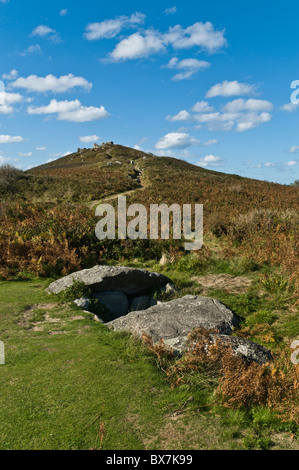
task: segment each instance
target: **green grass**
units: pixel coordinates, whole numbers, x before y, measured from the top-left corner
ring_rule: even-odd
[[[282,446],[270,438],[274,430],[280,429],[274,418],[260,416],[259,430],[264,423],[268,438],[261,441],[261,432],[257,433],[257,424],[251,410],[227,410],[219,406],[211,407],[215,385],[202,376],[193,377],[189,384],[172,390],[149,352],[129,335],[111,332],[104,326],[96,322],[91,314],[86,314],[69,304],[62,304],[43,293],[46,281],[34,280],[26,282],[0,282],[0,338],[6,345],[6,364],[1,366],[0,405],[0,449],[86,449],[95,448],[124,450],[155,449],[237,449]],[[289,437],[285,434],[283,447],[291,446]],[[104,431],[101,439],[98,434],[100,423]],[[179,409],[181,413],[177,419],[173,416]]]

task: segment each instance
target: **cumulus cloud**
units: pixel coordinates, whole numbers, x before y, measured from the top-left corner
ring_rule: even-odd
[[[17,143],[19,143],[24,141],[24,138],[20,136],[1,135],[0,135],[0,144]]]
[[[86,143],[87,144],[89,143],[93,143],[98,141],[100,137],[96,135],[90,135],[88,136],[83,136],[79,138],[82,143]]]
[[[172,27],[165,33],[152,29],[148,29],[141,32],[137,32],[121,40],[116,46],[109,56],[111,61],[117,61],[144,58],[148,56],[166,51],[167,47],[171,46],[175,49],[188,49],[193,47],[197,47],[210,53],[214,53],[228,44],[224,36],[224,31],[216,31],[210,22],[204,23],[199,22],[185,29],[178,25]]]
[[[218,156],[212,155],[208,155],[204,157],[200,159],[200,160],[197,164],[197,165],[205,167],[213,167],[221,165],[221,163],[224,161]]]
[[[12,69],[8,74],[3,74],[2,77],[4,80],[15,80],[18,76],[18,71],[16,69]]]
[[[15,109],[11,106],[5,104],[1,104],[3,105],[0,105],[0,114],[5,115],[13,114],[14,110]]]
[[[266,100],[251,99],[245,100],[241,98],[232,101],[222,106],[222,111],[217,111],[206,101],[199,101],[189,110],[183,110],[173,116],[169,115],[165,118],[170,122],[183,121],[195,121],[197,124],[196,128],[200,128],[204,125],[211,131],[229,131],[234,129],[238,132],[243,132],[247,130],[252,129],[272,120],[272,115],[269,111],[273,110],[273,104]]]
[[[14,105],[23,101],[23,97],[20,94],[16,93],[9,93],[4,91],[0,91],[0,114],[6,115],[11,114],[15,111],[14,107],[11,105]]]
[[[200,101],[196,103],[195,104],[192,109],[193,112],[199,112],[197,113],[206,112],[213,112],[214,110],[215,109],[211,106],[210,106],[208,102],[204,101]]]
[[[260,114],[254,113],[243,114],[238,123],[237,124],[237,129],[235,129],[239,132],[243,132],[247,130],[252,129],[259,126],[264,123],[268,122],[272,119],[272,115],[269,113],[264,112]]]
[[[110,54],[110,59],[114,61],[120,61],[132,59],[144,58],[156,53],[166,51],[166,48],[160,36],[156,31],[149,30],[142,34],[138,32],[133,34],[119,42],[116,46],[114,50]]]
[[[28,55],[29,54],[38,53],[42,53],[42,50],[39,44],[33,44],[35,45],[30,45],[28,48],[21,52],[20,51],[20,56],[24,57]]]
[[[120,16],[115,19],[111,20],[106,20],[99,22],[91,23],[87,25],[85,35],[86,39],[91,40],[96,40],[104,38],[113,38],[117,36],[124,28],[128,28],[133,26],[140,25],[144,24],[145,19],[145,15],[141,13],[137,12],[128,17],[126,16]]]
[[[273,104],[267,100],[249,99],[246,102],[244,99],[240,98],[226,104],[223,108],[224,111],[230,113],[238,113],[244,111],[258,112],[263,111],[271,111],[273,108]]]
[[[62,9],[59,13],[60,16],[66,16],[68,13],[68,9]]]
[[[288,112],[293,112],[297,110],[298,108],[298,104],[294,104],[290,102],[290,103],[285,104],[280,107],[280,110]]]
[[[290,160],[292,161],[285,162],[284,165],[287,166],[294,166],[299,164],[299,160]]]
[[[38,37],[45,38],[57,43],[61,41],[60,35],[59,35],[55,29],[53,29],[46,25],[39,25],[32,31],[31,36],[34,37]]]
[[[210,146],[214,145],[218,143],[218,140],[216,139],[211,139],[207,141],[203,143],[202,142],[202,146]]]
[[[176,6],[172,6],[174,7],[166,8],[164,11],[164,12],[166,15],[170,15],[175,13],[177,12],[177,8]]]
[[[198,140],[192,137],[187,133],[175,132],[170,132],[162,137],[157,143],[155,147],[158,150],[165,150],[175,148],[185,148],[198,144],[199,142]]]
[[[228,44],[224,35],[225,31],[216,31],[212,23],[208,22],[204,23],[198,22],[184,29],[179,25],[170,28],[168,32],[164,36],[165,41],[170,43],[175,49],[188,49],[194,47],[198,47],[211,53],[215,52]]]
[[[191,114],[187,111],[186,110],[182,110],[177,114],[173,116],[169,115],[165,118],[169,121],[174,122],[180,121],[184,121],[188,120],[192,118]]]
[[[39,77],[35,75],[31,75],[26,78],[20,77],[11,84],[12,87],[25,89],[25,91],[42,93],[46,92],[61,93],[71,90],[78,87],[90,91],[93,85],[86,80],[82,77],[77,77],[72,74],[57,77],[50,74],[45,77]]]
[[[221,118],[221,116],[219,112],[216,112],[212,113],[200,113],[193,116],[194,119],[198,122],[203,123],[207,123],[213,121],[219,121]]]
[[[109,114],[103,106],[99,107],[100,108],[91,106],[87,107],[83,106],[79,100],[69,101],[58,101],[54,98],[47,106],[37,107],[28,107],[28,114],[47,115],[56,114],[58,120],[62,121],[79,122],[88,122],[97,120],[102,119],[109,116]]]
[[[48,106],[34,107],[28,107],[28,114],[48,114],[63,113],[67,112],[72,111],[79,108],[81,104],[79,100],[69,101],[68,100],[62,101],[57,101],[56,99],[52,99]]]
[[[0,92],[0,103],[1,103],[10,104],[8,105],[19,103],[23,100],[23,96],[18,93],[14,93],[6,92],[2,91],[4,92]]]
[[[109,116],[109,114],[103,106],[99,107],[101,108],[91,106],[87,107],[81,105],[78,109],[58,114],[57,118],[58,120],[74,122],[88,122],[97,120],[105,118]]]
[[[289,149],[288,153],[295,153],[299,150],[299,146],[293,146]]]
[[[198,71],[203,70],[209,68],[211,64],[206,61],[201,61],[197,59],[186,59],[180,60],[175,57],[169,61],[165,68],[182,70],[182,72],[175,75],[172,78],[173,81],[178,81],[191,78],[196,75]]]
[[[32,152],[24,153],[20,152],[17,154],[21,157],[31,157],[33,153]]]
[[[250,95],[255,93],[256,86],[244,83],[241,83],[237,81],[224,81],[215,85],[211,87],[209,91],[207,92],[206,97],[209,98],[220,96],[225,97]]]

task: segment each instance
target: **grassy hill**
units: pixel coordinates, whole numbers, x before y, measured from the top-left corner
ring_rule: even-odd
[[[27,257],[51,263],[43,249],[36,250],[40,256],[29,255],[25,248],[37,236],[37,244],[49,243],[49,238],[53,238],[53,245],[59,242],[64,258],[70,258],[69,267],[62,263],[61,273],[73,268],[95,263],[99,258],[106,259],[108,250],[114,260],[131,255],[132,259],[140,254],[149,259],[157,259],[165,249],[179,251],[178,243],[172,242],[151,243],[142,241],[135,243],[133,248],[131,241],[104,244],[95,239],[94,232],[95,223],[94,207],[102,201],[117,203],[117,194],[127,194],[128,203],[138,202],[148,207],[151,203],[181,204],[200,203],[204,205],[205,250],[221,246],[221,253],[231,257],[236,254],[251,258],[254,262],[280,265],[290,274],[296,270],[298,209],[299,203],[297,187],[285,186],[212,171],[173,158],[159,157],[122,146],[107,144],[99,148],[82,150],[26,172],[20,172],[13,176],[8,184],[3,183],[0,169],[0,193],[2,222],[0,235],[2,240],[14,240],[13,247],[22,259],[22,250],[16,250],[20,241]]]
[[[0,167],[0,338],[7,346],[7,366],[3,368],[5,380],[1,387],[1,448],[101,448],[105,449],[272,448],[296,448],[299,422],[298,401],[298,370],[290,362],[291,342],[298,337],[299,272],[298,267],[298,187],[285,186],[204,169],[181,160],[156,156],[118,145],[106,145],[96,149],[85,149],[25,172]],[[245,387],[252,395],[236,394],[233,386],[227,396],[218,395],[220,373],[210,368],[195,372],[188,364],[178,364],[156,357],[127,335],[115,335],[67,302],[44,297],[43,287],[52,279],[96,264],[120,264],[158,271],[173,279],[180,290],[179,296],[190,294],[209,295],[219,299],[239,316],[241,324],[234,334],[253,340],[271,349],[276,358],[275,368],[265,370],[263,375]],[[148,207],[151,203],[182,204],[200,203],[204,205],[204,247],[197,252],[187,253],[180,240],[98,240],[95,235],[95,206],[104,201],[116,205],[118,194],[126,195],[129,203],[141,203]],[[180,370],[180,386],[169,382],[169,372]],[[265,391],[269,379],[280,392]],[[260,396],[250,386],[263,390]],[[242,383],[239,377],[233,383]],[[164,295],[161,300],[172,298]]]

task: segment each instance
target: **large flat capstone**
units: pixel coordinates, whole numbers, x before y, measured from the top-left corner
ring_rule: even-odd
[[[81,282],[90,288],[93,292],[118,291],[122,292],[130,296],[149,294],[167,285],[171,280],[165,276],[155,272],[150,272],[146,270],[127,267],[115,266],[101,266],[99,265],[92,268],[76,272],[54,282],[48,287],[47,292],[57,294],[72,286],[74,281]]]
[[[138,337],[142,337],[144,333],[150,336],[154,343],[158,343],[162,338],[166,346],[171,347],[176,354],[181,354],[188,348],[188,335],[194,330],[201,328],[208,330],[217,330],[218,333],[210,333],[211,344],[216,341],[216,337],[222,343],[230,347],[235,354],[249,362],[255,361],[260,364],[265,364],[273,359],[270,351],[262,346],[246,339],[230,336],[234,327],[238,325],[238,320],[234,314],[219,301],[208,297],[194,296],[185,296],[185,297],[157,305],[146,310],[132,312],[125,316],[107,323],[108,327],[114,330],[123,330],[131,332]]]
[[[207,329],[216,329],[219,333],[227,335],[232,333],[234,326],[238,326],[238,320],[232,312],[217,300],[208,297],[194,296],[185,296],[185,297],[157,305],[145,310],[132,312],[125,316],[107,323],[107,326],[115,330],[124,330],[129,331],[140,337],[145,333],[151,336],[155,343],[162,339],[176,350],[181,352],[184,348],[189,333],[194,330],[201,327]]]

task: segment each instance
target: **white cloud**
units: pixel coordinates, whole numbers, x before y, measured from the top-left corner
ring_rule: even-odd
[[[24,57],[28,55],[29,54],[37,53],[41,53],[42,51],[42,50],[39,44],[33,44],[35,45],[31,45],[26,49],[22,52],[20,52],[20,56]]]
[[[297,110],[298,108],[298,104],[288,103],[286,104],[281,106],[280,109],[280,110],[288,112],[293,112]]]
[[[39,151],[44,151],[48,148],[44,147],[36,147],[36,150]]]
[[[59,13],[60,16],[66,16],[68,13],[68,9],[62,9]]]
[[[224,161],[218,156],[212,155],[208,155],[204,157],[200,159],[200,160],[197,164],[197,165],[205,167],[213,167],[218,166]]]
[[[263,111],[270,111],[273,109],[273,105],[271,102],[264,100],[252,99],[248,99],[246,102],[244,99],[240,98],[226,104],[223,108],[224,111],[230,113],[238,113],[244,111],[258,112]]]
[[[200,101],[196,103],[195,104],[192,109],[193,112],[199,112],[197,113],[206,112],[213,112],[214,110],[215,109],[211,106],[210,106],[208,102],[204,101]]]
[[[79,100],[70,101],[64,100],[66,101],[57,101],[56,99],[52,99],[48,106],[34,107],[28,107],[28,114],[48,114],[63,113],[67,112],[72,111],[79,108],[81,104]]]
[[[218,140],[216,139],[211,139],[207,141],[203,143],[202,142],[202,146],[209,146],[214,145],[218,143]]]
[[[194,121],[198,123],[196,127],[198,129],[204,125],[211,131],[227,131],[234,130],[241,132],[257,127],[271,120],[272,116],[268,111],[273,110],[273,104],[267,100],[247,99],[249,100],[237,99],[228,103],[222,107],[223,112],[218,111],[211,107],[207,101],[200,101],[195,104],[191,110],[191,112],[184,110],[173,116],[168,115],[166,119],[171,122],[184,121]]]
[[[145,19],[145,15],[141,13],[137,12],[128,17],[126,16],[120,16],[115,19],[111,20],[105,20],[101,22],[91,23],[86,27],[85,37],[89,40],[96,40],[104,38],[114,38],[125,28],[131,27],[136,25],[140,25],[144,24]]]
[[[79,100],[69,101],[58,101],[54,98],[47,106],[37,107],[28,107],[28,114],[35,114],[39,115],[48,114],[57,114],[57,120],[63,121],[78,122],[88,122],[98,120],[109,116],[109,114],[102,105],[100,108],[91,106],[89,107],[82,106],[81,102]]]
[[[0,92],[0,103],[9,104],[9,105],[18,103],[22,101],[23,99],[22,95],[21,95],[18,93]]]
[[[287,166],[294,166],[299,164],[299,160],[290,160],[292,161],[285,162],[284,165]]]
[[[19,152],[18,156],[19,155],[21,157],[31,157],[33,153],[31,152],[25,153]]]
[[[292,146],[288,152],[289,153],[295,153],[299,150],[299,146]]]
[[[14,112],[14,108],[11,106],[9,106],[5,104],[1,105],[0,106],[0,114],[5,115],[12,114]]]
[[[214,53],[221,48],[227,45],[224,35],[224,31],[215,31],[214,26],[208,22],[206,23],[197,23],[184,29],[179,25],[169,28],[168,32],[162,33],[153,29],[148,29],[142,32],[137,32],[121,40],[116,46],[109,56],[112,61],[117,61],[133,59],[144,58],[154,54],[164,52],[169,45],[176,49],[188,49],[193,47],[197,47],[210,53]]]
[[[15,80],[18,76],[18,71],[16,69],[12,69],[8,74],[3,74],[2,77],[3,79],[10,80]]]
[[[190,119],[192,118],[191,114],[187,111],[186,110],[182,110],[177,114],[173,116],[170,116],[170,115],[166,117],[167,120],[173,122],[181,121],[185,121]]]
[[[244,83],[241,83],[237,81],[224,81],[221,83],[219,83],[211,87],[209,91],[207,92],[206,97],[209,98],[219,96],[227,97],[234,96],[252,95],[255,91],[255,86]]]
[[[39,77],[35,75],[31,75],[26,78],[20,77],[11,84],[14,88],[22,88],[30,92],[40,92],[38,93],[49,92],[62,93],[73,89],[79,87],[89,91],[94,86],[82,77],[77,77],[72,74],[57,77],[50,74],[45,77]]]
[[[143,148],[140,146],[145,143],[147,139],[147,137],[143,137],[134,147],[134,149],[138,150],[143,151]]]
[[[91,135],[87,136],[84,136],[80,137],[80,141],[87,144],[89,143],[93,143],[98,141],[100,137],[96,135]]]
[[[218,119],[220,120],[211,121],[208,125],[208,129],[211,131],[219,131],[228,132],[233,130],[235,126],[235,122],[233,121],[225,121]]]
[[[175,75],[172,79],[174,81],[179,81],[185,79],[192,78],[198,71],[203,70],[209,68],[211,64],[206,61],[202,61],[195,59],[184,59],[180,61],[175,57],[169,61],[165,68],[182,70],[183,72]]]
[[[20,136],[1,135],[0,135],[0,144],[17,143],[19,143],[24,141],[24,138]]]
[[[164,150],[174,148],[186,148],[199,143],[199,141],[188,134],[187,133],[173,132],[172,132],[167,134],[158,141],[155,147],[156,149],[160,150]]]
[[[49,27],[45,25],[39,25],[32,31],[31,36],[34,37],[38,37],[45,38],[57,43],[61,41],[61,39],[59,35],[56,31],[56,30]]]
[[[260,114],[254,113],[250,113],[242,115],[237,125],[237,129],[235,129],[239,132],[242,132],[259,126],[264,123],[268,122],[272,119],[272,115],[269,113],[264,112]]]
[[[23,101],[23,97],[18,93],[11,93],[2,91],[2,93],[0,90],[0,114],[6,115],[11,114],[15,111],[15,110],[12,105],[17,104]]]
[[[212,23],[208,22],[204,23],[198,22],[184,29],[179,24],[169,29],[168,33],[164,35],[165,41],[170,43],[176,49],[188,49],[194,47],[198,47],[211,53],[215,52],[221,48],[226,46],[227,42],[224,36],[225,31],[216,31]]]
[[[110,53],[110,57],[112,61],[118,61],[148,57],[148,56],[156,53],[165,51],[166,49],[162,39],[158,33],[154,31],[150,30],[142,34],[138,32],[133,34],[119,42],[116,46],[114,50]]]
[[[185,110],[181,110],[180,112],[173,116],[169,115],[165,118],[169,121],[174,122],[181,121],[194,120],[202,122],[206,122],[210,119],[210,115],[212,120],[215,116],[219,116],[219,113],[211,114],[208,113],[214,110],[214,108],[208,105],[210,104],[204,101],[201,101],[196,103],[191,110],[191,112],[195,112],[202,113],[204,114],[199,114],[199,117]]]
[[[274,168],[278,165],[276,163],[272,162],[266,162],[265,164],[264,162],[264,167]]]
[[[177,12],[177,8],[176,6],[172,6],[174,7],[166,8],[164,11],[164,12],[166,15],[170,15],[175,13]]]
[[[109,114],[102,105],[100,108],[91,106],[89,107],[80,106],[78,109],[58,114],[57,118],[58,120],[74,122],[89,122],[105,118],[109,116]]]
[[[229,131],[235,128],[236,131],[241,132],[260,126],[264,123],[268,122],[272,119],[272,115],[268,112],[264,112],[260,113],[254,112],[226,113],[215,112],[211,113],[201,113],[193,115],[193,119],[202,124],[207,124],[209,131]]]

